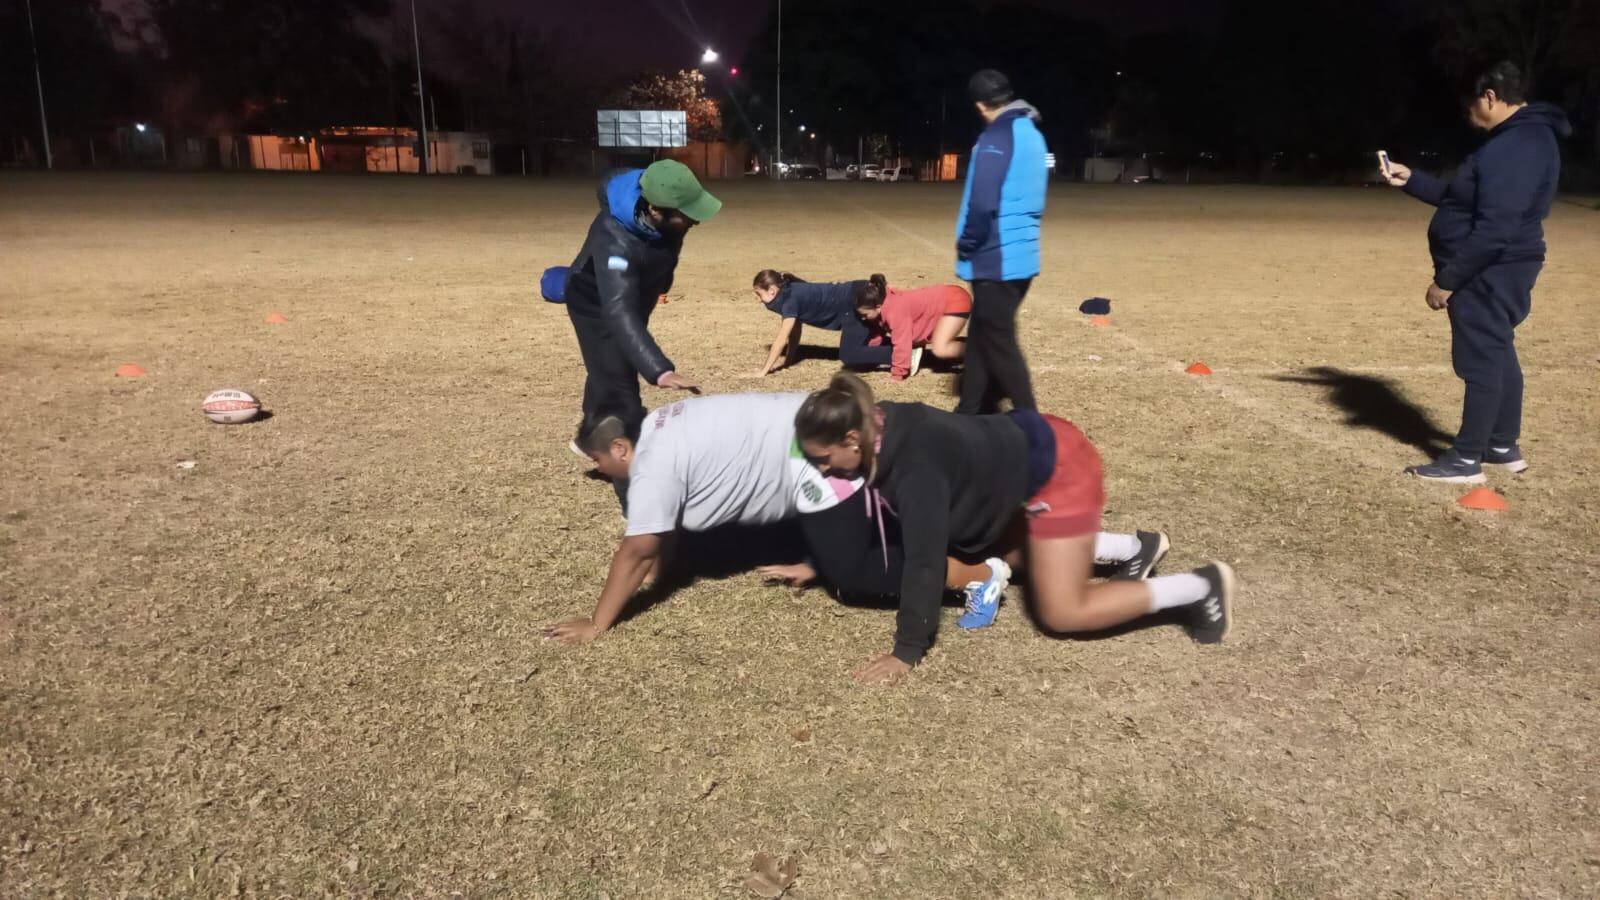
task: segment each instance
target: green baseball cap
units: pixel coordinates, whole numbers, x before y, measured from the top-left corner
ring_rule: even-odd
[[[704,222],[715,216],[722,206],[722,202],[704,189],[690,169],[680,162],[673,160],[658,160],[645,169],[640,182],[641,191],[646,201],[657,208],[677,210],[697,222]]]

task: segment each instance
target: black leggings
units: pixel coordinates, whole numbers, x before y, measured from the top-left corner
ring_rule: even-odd
[[[872,369],[890,365],[892,358],[892,346],[887,342],[877,345],[871,345],[866,342],[873,336],[873,331],[857,316],[852,315],[846,318],[840,334],[839,352],[840,362],[844,367],[853,368]]]
[[[886,521],[884,535],[888,542],[886,562],[884,544],[880,539],[877,521],[867,516],[867,490],[860,490],[828,511],[800,515],[800,524],[813,564],[821,578],[843,593],[876,596],[899,595],[904,562],[898,522],[891,517]]]

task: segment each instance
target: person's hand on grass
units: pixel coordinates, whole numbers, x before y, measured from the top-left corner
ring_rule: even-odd
[[[1383,174],[1390,185],[1396,187],[1404,187],[1409,181],[1413,171],[1407,166],[1391,161],[1387,170]]]
[[[780,582],[799,587],[804,587],[816,579],[817,573],[813,566],[804,562],[787,565],[771,565],[759,567],[757,571],[764,578],[772,582]]]
[[[555,640],[567,644],[584,644],[599,636],[602,632],[589,617],[573,617],[548,626],[545,631],[546,638]]]
[[[865,684],[895,684],[911,671],[911,666],[890,653],[880,653],[875,655],[869,663],[856,671],[853,676],[857,682]]]
[[[1431,282],[1426,293],[1426,301],[1429,308],[1437,311],[1446,309],[1453,292],[1443,289],[1435,282]]]

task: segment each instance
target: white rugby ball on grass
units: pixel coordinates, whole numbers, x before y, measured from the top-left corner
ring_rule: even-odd
[[[223,424],[238,424],[247,422],[257,417],[261,409],[261,402],[248,392],[234,389],[223,389],[212,392],[202,402],[202,411],[212,422]]]

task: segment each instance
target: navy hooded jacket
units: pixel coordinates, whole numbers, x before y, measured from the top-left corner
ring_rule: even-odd
[[[630,169],[605,177],[599,189],[600,210],[590,227],[585,243],[571,266],[565,291],[569,314],[603,319],[629,365],[652,385],[674,368],[648,330],[648,321],[660,295],[670,290],[682,245],[681,238],[667,237],[649,226],[639,213],[641,169]]]
[[[1572,133],[1566,115],[1558,106],[1533,102],[1490,131],[1483,143],[1463,162],[1450,182],[1415,170],[1404,187],[1405,192],[1438,208],[1428,228],[1429,246],[1435,268],[1435,283],[1452,292],[1468,285],[1488,267],[1500,263],[1543,261],[1546,250],[1541,222],[1548,216],[1559,181],[1561,157],[1557,140]]]
[[[1045,202],[1048,177],[1045,140],[1034,123],[1038,111],[1024,101],[1015,101],[1004,108],[999,116],[984,129],[973,149],[957,226],[957,275],[966,280],[1020,280],[1038,275],[1040,268],[1039,229]]]

